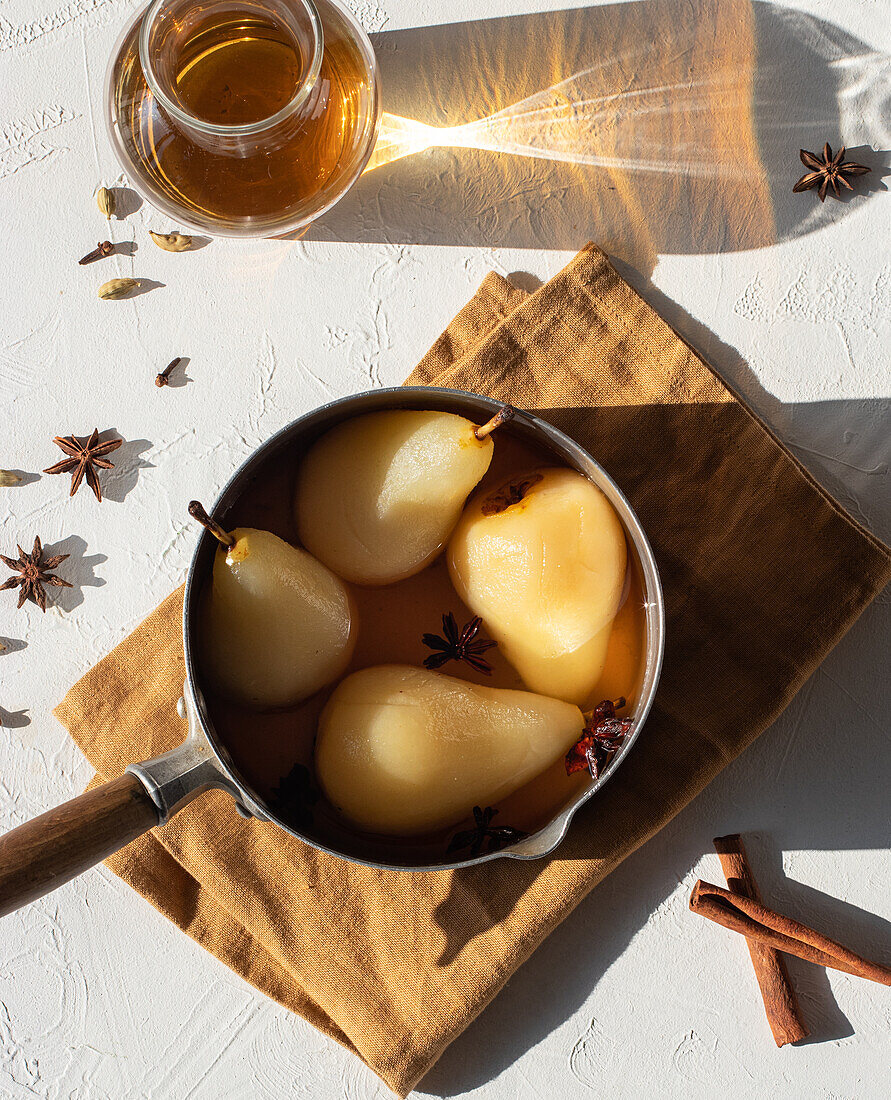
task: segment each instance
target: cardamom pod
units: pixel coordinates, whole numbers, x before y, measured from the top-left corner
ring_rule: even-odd
[[[117,300],[125,297],[134,289],[139,285],[139,280],[130,278],[117,278],[108,281],[101,286],[98,291],[98,295],[100,299],[109,300]]]
[[[179,233],[160,234],[150,230],[150,235],[156,245],[163,250],[171,252],[180,252],[192,249],[193,238],[190,236]]]
[[[116,206],[116,201],[114,192],[104,187],[100,187],[96,196],[98,206],[101,212],[109,219],[115,214]]]
[[[21,481],[21,477],[12,471],[0,470],[0,487],[8,487],[16,484]]]

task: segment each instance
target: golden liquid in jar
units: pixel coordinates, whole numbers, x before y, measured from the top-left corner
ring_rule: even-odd
[[[228,137],[218,140],[211,134],[197,139],[167,114],[148,88],[139,58],[137,22],[119,52],[112,75],[112,112],[126,153],[147,185],[200,223],[217,223],[219,227],[280,221],[303,209],[317,209],[316,196],[333,188],[349,169],[361,134],[368,95],[368,74],[356,45],[339,25],[326,26],[324,51],[310,110],[291,126],[286,123],[244,140],[240,153],[233,154]],[[309,62],[288,32],[274,23],[213,9],[181,46],[172,63],[179,107],[204,123],[220,126],[246,125],[269,119],[288,106],[300,87]]]
[[[280,27],[271,22],[246,17],[222,20],[211,16],[190,37],[178,55],[175,82],[182,106],[200,120],[217,125],[239,125],[259,122],[276,114],[290,102],[297,90],[306,64],[295,41]]]
[[[348,584],[357,609],[359,628],[356,648],[345,676],[364,667],[392,663],[420,666],[431,650],[422,645],[422,633],[442,634],[441,616],[451,610],[461,626],[473,616],[452,585],[444,552],[420,574],[381,588]],[[292,709],[259,713],[223,697],[203,680],[201,685],[216,734],[229,751],[236,769],[247,784],[271,802],[278,782],[299,762],[313,772],[313,750],[318,717],[336,685],[332,684]],[[423,836],[404,838],[371,835],[350,824],[322,796],[313,808],[311,829],[295,821],[295,828],[328,846],[372,861],[410,865],[433,864],[462,858],[466,853],[445,854],[450,835],[467,824]],[[593,702],[625,695],[630,715],[639,695],[646,659],[646,626],[641,568],[629,541],[628,571],[625,595],[613,625],[606,662]],[[254,527],[271,531],[287,541],[299,545],[293,510],[299,454],[270,459],[249,488],[223,518],[225,528]],[[562,759],[498,804],[497,824],[510,825],[530,833],[542,827],[591,781],[587,771],[568,776]],[[491,467],[475,492],[488,492],[536,467],[563,465],[552,452],[516,437],[506,428],[498,430]],[[460,662],[449,662],[439,670],[443,674],[493,688],[526,689],[518,674],[495,646],[485,654],[493,669],[490,677]]]

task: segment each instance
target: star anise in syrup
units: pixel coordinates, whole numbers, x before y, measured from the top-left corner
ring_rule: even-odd
[[[565,764],[567,776],[587,768],[594,779],[598,779],[633,726],[633,720],[629,718],[618,718],[615,713],[626,705],[626,700],[622,697],[616,700],[603,700],[586,718],[586,726],[582,736],[566,755]]]
[[[827,142],[824,146],[822,160],[814,153],[802,149],[799,154],[802,162],[810,171],[800,178],[793,188],[793,192],[800,192],[818,186],[819,201],[824,202],[830,185],[836,198],[840,198],[839,184],[853,192],[853,188],[846,178],[847,175],[856,176],[872,171],[869,167],[852,162],[843,160],[846,150],[843,145],[834,157],[830,146]]]
[[[275,808],[281,812],[283,816],[296,825],[303,828],[311,826],[313,822],[313,808],[319,797],[319,791],[308,768],[301,764],[296,764],[287,774],[280,779],[279,784],[272,792],[272,802]]]
[[[482,854],[485,847],[487,853],[498,851],[524,838],[529,834],[509,826],[494,826],[490,823],[499,811],[495,808],[474,806],[473,813],[475,824],[473,828],[457,832],[448,845],[447,854],[468,847],[471,858]]]
[[[53,587],[73,587],[70,583],[52,574],[49,570],[56,567],[71,555],[64,554],[43,558],[43,549],[39,537],[35,537],[32,553],[28,554],[18,545],[19,555],[18,560],[2,555],[0,559],[8,568],[19,574],[0,585],[0,591],[20,587],[17,607],[21,608],[29,597],[44,613],[46,609],[46,594],[44,590],[45,585]]]
[[[460,631],[456,619],[452,611],[442,615],[443,636],[427,633],[421,637],[424,645],[436,651],[425,658],[422,665],[431,671],[439,668],[450,660],[463,661],[475,670],[488,675],[492,674],[492,666],[481,654],[498,644],[493,640],[477,638],[483,620],[478,616],[474,616]]]
[[[99,444],[99,430],[95,428],[91,436],[80,439],[72,435],[68,437],[57,437],[53,440],[68,457],[42,472],[50,474],[72,473],[70,497],[76,493],[86,475],[87,483],[94,493],[98,501],[102,502],[102,494],[97,469],[113,469],[113,464],[104,457],[118,448],[123,444],[123,439],[114,439]]]

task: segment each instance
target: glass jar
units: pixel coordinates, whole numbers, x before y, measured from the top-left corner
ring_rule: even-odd
[[[116,153],[130,181],[149,202],[180,225],[219,236],[282,236],[304,228],[341,198],[362,173],[375,145],[380,113],[379,74],[370,40],[354,18],[331,0],[156,0],[124,30],[110,63],[106,83],[106,124]]]

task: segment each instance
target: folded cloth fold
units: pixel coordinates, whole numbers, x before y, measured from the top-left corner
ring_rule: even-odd
[[[538,945],[616,865],[661,828],[770,724],[891,576],[891,552],[840,507],[686,343],[624,282],[599,250],[591,245],[531,296],[490,274],[407,381],[472,390],[535,411],[577,439],[616,478],[647,530],[661,571],[667,606],[666,660],[657,700],[633,752],[614,779],[577,816],[567,838],[552,858],[528,862],[501,860],[460,872],[406,873],[353,865],[312,849],[268,823],[243,820],[226,794],[210,792],[109,860],[109,866],[196,941],[269,996],[354,1051],[398,1094],[405,1096]],[[171,748],[183,735],[176,708],[184,677],[180,625],[182,591],[172,594],[141,626],[73,687],[56,712],[102,778],[119,774],[127,764]]]

